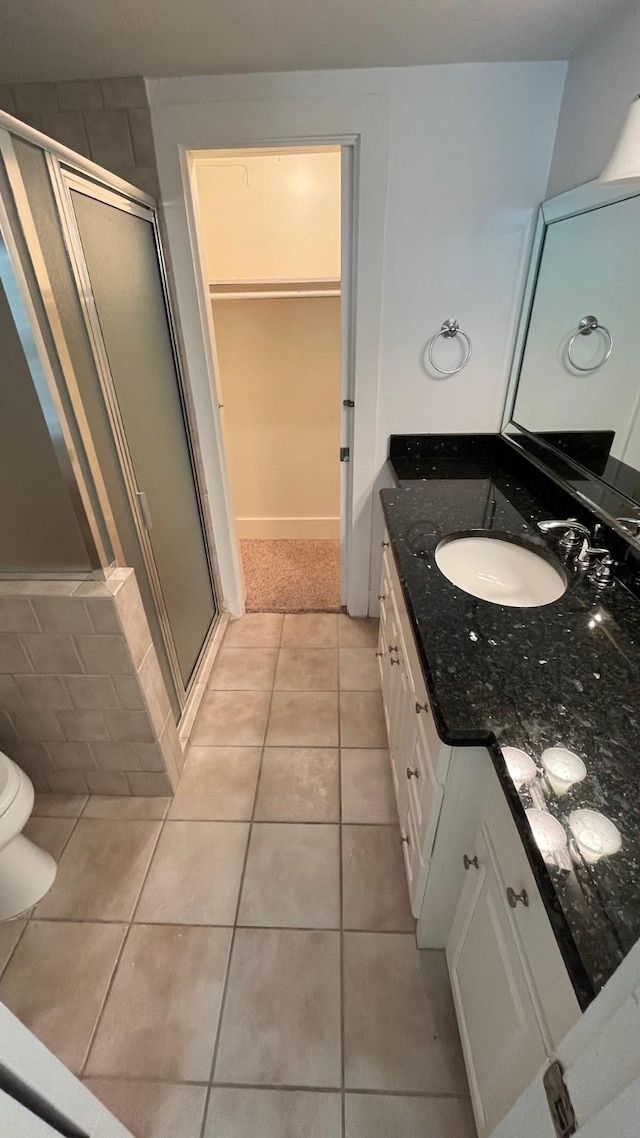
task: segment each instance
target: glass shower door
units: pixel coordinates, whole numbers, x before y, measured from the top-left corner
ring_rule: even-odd
[[[186,689],[217,611],[215,593],[195,481],[157,245],[154,213],[143,205],[74,178],[69,181],[70,196],[84,256],[91,295],[85,300],[94,311],[94,334],[101,342],[103,362],[117,405],[122,447],[130,462],[131,489],[149,543],[182,681]]]

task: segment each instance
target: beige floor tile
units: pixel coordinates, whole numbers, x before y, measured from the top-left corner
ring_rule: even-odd
[[[342,806],[342,821],[349,823],[397,824],[398,818],[388,749],[342,748],[341,753]]]
[[[269,691],[219,691],[209,690],[204,696],[196,720],[190,742],[195,745],[224,746],[261,746],[263,742],[271,695]]]
[[[238,924],[301,928],[340,928],[339,826],[326,825],[258,823],[253,825],[238,917]]]
[[[341,648],[366,647],[373,647],[377,646],[379,623],[377,619],[354,619],[345,614],[338,614],[338,625],[339,643]]]
[[[133,912],[161,825],[151,821],[118,821],[111,819],[86,819],[80,818],[60,860],[57,877],[50,891],[35,909],[38,917],[79,920],[129,920]]]
[[[338,690],[338,663],[336,648],[282,648],[279,653],[278,664],[274,683],[275,690],[290,690],[294,691],[315,690]]]
[[[282,647],[303,647],[316,648],[337,646],[338,640],[337,626],[338,618],[336,614],[320,613],[310,614],[287,614],[284,618],[282,641]]]
[[[251,1138],[258,1135],[262,1138],[341,1138],[341,1097],[339,1093],[325,1092],[213,1087],[211,1094],[203,1138]]]
[[[24,836],[49,853],[58,860],[73,829],[76,824],[75,819],[32,816],[27,822],[23,831]]]
[[[250,820],[259,768],[261,751],[259,747],[213,747],[192,745],[189,749],[186,763],[168,816],[172,819],[238,820]]]
[[[136,1138],[200,1138],[202,1122],[206,1101],[207,1087],[196,1085],[101,1078],[97,1077],[84,1080],[86,1086]]]
[[[306,692],[286,692],[274,691],[267,730],[266,746],[323,747],[334,747],[338,745],[338,700],[337,693],[312,691]]]
[[[282,614],[259,613],[246,614],[241,620],[229,621],[224,639],[224,647],[242,647],[273,648],[279,646],[282,632],[283,620]]]
[[[439,1094],[467,1094],[468,1090],[444,954],[439,952],[418,952],[412,933],[344,933],[345,1053],[345,1083],[348,1088]]]
[[[378,660],[374,647],[359,647],[349,648],[340,647],[339,652],[339,681],[341,689],[351,691],[379,691],[381,686]]]
[[[42,921],[31,920],[0,982],[0,1000],[64,1063],[76,1074],[81,1069],[126,930],[124,925]]]
[[[161,820],[165,817],[172,799],[167,797],[114,796],[92,795],[87,802],[83,814],[83,818],[95,818],[129,820]]]
[[[272,748],[266,747],[263,755],[255,814],[255,818],[262,821],[339,822],[339,751],[334,748]]]
[[[86,1075],[114,1075],[175,1081],[206,1081],[209,1077],[231,937],[230,929],[177,926],[133,925],[130,931],[89,1057]]]
[[[0,974],[1,974],[10,958],[13,951],[25,928],[26,921],[22,919],[16,919],[0,923]]]
[[[278,654],[278,648],[243,648],[223,647],[219,654],[208,687],[215,690],[272,690]]]
[[[79,817],[87,801],[87,795],[61,794],[50,794],[35,794],[33,816],[63,817]]]
[[[361,929],[373,931],[413,931],[415,924],[410,910],[404,863],[399,841],[399,830],[394,826],[343,825],[342,842],[343,889],[343,923],[345,929]]]
[[[340,731],[341,745],[345,747],[383,748],[388,745],[381,695],[379,692],[360,692],[342,691],[340,695]]]
[[[464,1098],[410,1097],[364,1094],[347,1094],[345,1102],[345,1138],[389,1138],[396,1135],[406,1138],[477,1138],[470,1101]]]
[[[164,825],[135,914],[136,922],[233,925],[236,912],[249,825],[241,822],[169,821]]]
[[[340,1006],[340,934],[336,932],[238,929],[235,939],[215,1070],[216,1082],[255,1083],[277,1085],[339,1087],[341,1079]]]

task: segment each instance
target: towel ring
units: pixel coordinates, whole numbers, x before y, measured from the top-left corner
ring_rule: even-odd
[[[578,327],[570,339],[567,348],[567,354],[569,362],[574,369],[580,372],[589,373],[597,370],[605,364],[611,356],[613,349],[613,339],[612,334],[608,328],[600,324],[595,316],[589,315],[582,318],[579,322]],[[608,340],[608,346],[605,355],[599,362],[594,365],[587,367],[582,366],[576,363],[572,357],[571,350],[576,340],[580,336],[587,336],[597,330],[601,331]]]
[[[466,333],[460,329],[458,322],[454,319],[448,318],[443,322],[439,331],[429,340],[427,348],[427,353],[430,364],[439,374],[447,376],[456,374],[462,370],[470,360],[472,352],[472,347],[470,339]],[[439,367],[435,362],[433,358],[433,348],[437,339],[441,337],[448,339],[459,336],[465,341],[466,349],[464,358],[458,366],[452,369],[446,370]]]

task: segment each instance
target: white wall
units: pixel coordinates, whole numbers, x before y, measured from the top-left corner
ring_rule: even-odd
[[[362,597],[368,575],[373,496],[391,432],[498,431],[535,210],[545,195],[566,64],[553,63],[469,64],[415,68],[151,80],[148,85],[162,193],[186,339],[191,339],[191,379],[204,390],[202,347],[197,359],[194,286],[189,261],[180,151],[277,142],[333,141],[342,136],[356,137],[360,170],[356,207],[356,409],[353,507],[354,531],[350,561],[355,575],[350,591]],[[425,376],[421,359],[428,339],[448,316],[456,317],[473,340],[473,358],[463,373],[448,381]],[[378,560],[371,560],[370,596],[377,595]]]
[[[272,281],[340,281],[340,253],[341,157],[339,148],[329,152],[230,156],[211,158],[197,165],[196,174],[200,212],[200,232],[203,243],[209,282]]]
[[[570,62],[568,70],[550,176],[547,196],[551,196],[595,178],[599,175],[614,146],[629,103],[640,90],[640,6],[633,0],[624,9],[613,14],[584,52]]]

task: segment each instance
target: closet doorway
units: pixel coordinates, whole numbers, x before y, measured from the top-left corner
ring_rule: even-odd
[[[337,611],[345,602],[344,502],[348,472],[344,446],[350,442],[349,401],[346,389],[342,278],[343,157],[340,145],[319,147],[217,152],[191,155],[200,257],[204,280],[228,480],[247,611]]]

